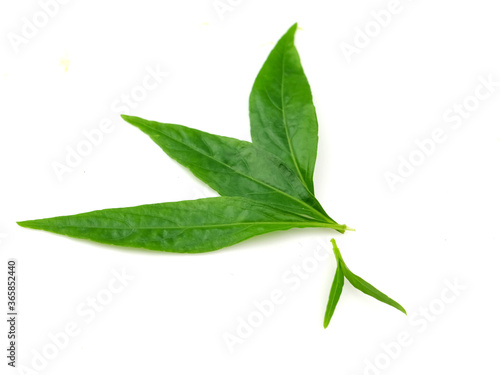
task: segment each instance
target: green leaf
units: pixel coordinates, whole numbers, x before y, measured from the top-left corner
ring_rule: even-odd
[[[310,192],[314,194],[313,177],[317,152],[318,136],[318,125],[316,113],[309,84],[303,70],[298,53],[294,45],[294,35],[297,28],[295,23],[279,41],[271,52],[259,73],[253,87],[250,97],[250,116],[252,141],[255,145],[271,152],[284,161],[297,175]]]
[[[106,244],[182,253],[194,253],[211,251],[235,244],[254,236],[274,231],[308,227],[326,227],[326,224],[313,222],[291,213],[286,212],[240,197],[217,197],[194,200],[144,205],[126,208],[107,209],[74,215],[18,222],[23,227],[42,230]]]
[[[340,263],[344,274],[348,281],[356,288],[362,292],[372,297],[397,309],[406,314],[406,310],[398,303],[377,289],[372,285],[367,282],[360,277],[351,272],[343,260],[339,250],[336,243],[334,239],[331,240],[333,246],[335,255],[337,259]]]
[[[255,146],[251,143],[232,138],[216,135],[179,125],[150,121],[137,117],[121,115],[124,119],[144,132],[172,158],[189,169],[198,178],[206,183],[222,196],[239,196],[262,202],[269,205],[309,217],[315,220],[330,223],[331,227],[341,232],[345,231],[345,226],[340,226],[327,215],[317,200],[304,186],[296,175],[279,159],[266,151]]]
[[[337,267],[336,271],[332,285],[326,310],[323,324],[325,329],[327,328],[333,315],[343,289],[344,281],[344,275],[342,269],[341,264],[339,259],[337,259]]]

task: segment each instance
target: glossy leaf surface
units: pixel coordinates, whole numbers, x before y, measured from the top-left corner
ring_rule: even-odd
[[[241,196],[265,203],[278,208],[311,217],[317,220],[332,223],[335,227],[335,222],[326,214],[317,200],[307,189],[296,175],[278,158],[266,151],[255,146],[251,143],[232,138],[212,134],[180,125],[156,122],[130,116],[122,116],[126,121],[135,126],[147,134],[172,158],[189,169],[195,176],[206,183],[223,196]]]
[[[144,205],[133,207],[100,210],[81,214],[20,222],[18,224],[27,228],[39,229],[78,238],[86,239],[107,244],[173,252],[188,253],[206,252],[232,245],[254,236],[274,231],[300,227],[308,227],[325,226],[325,224],[315,223],[293,214],[275,209],[244,198],[234,197],[216,197],[196,200]]]
[[[318,124],[310,87],[302,67],[298,53],[294,45],[294,36],[298,24],[294,24],[278,42],[270,54],[259,73],[253,86],[250,97],[250,115],[252,140],[255,145],[271,152],[284,161],[297,175],[310,192],[314,194],[313,176],[317,152],[318,136]]]
[[[337,267],[336,271],[332,285],[326,310],[323,324],[324,328],[327,328],[329,324],[332,317],[341,295],[344,283],[344,276],[340,262],[337,258]]]

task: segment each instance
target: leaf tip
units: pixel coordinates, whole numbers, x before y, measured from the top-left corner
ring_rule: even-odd
[[[122,119],[130,123],[134,118],[135,117],[124,114],[122,114],[120,115]]]
[[[407,316],[408,315],[406,311],[402,306],[398,304],[398,305],[397,309],[403,313]]]
[[[145,120],[141,118],[136,116],[132,116],[124,114],[120,114],[121,118],[130,124],[134,126],[139,127],[144,124],[144,122]]]
[[[288,35],[288,33],[292,34],[292,36],[294,35],[298,27],[298,23],[297,22],[293,24],[289,29],[287,33]]]
[[[327,308],[327,312],[326,310],[325,315],[323,323],[323,328],[326,329],[329,325],[331,321],[333,315],[333,311],[329,311]],[[335,309],[335,308],[336,307],[332,308]]]
[[[16,223],[21,227],[31,229],[42,230],[46,230],[47,226],[47,219],[34,219],[36,220],[17,221]]]
[[[21,227],[26,228],[33,228],[33,224],[34,220],[29,220],[25,221],[19,221],[15,222]]]

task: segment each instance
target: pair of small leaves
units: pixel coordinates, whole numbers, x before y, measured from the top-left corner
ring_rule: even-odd
[[[346,278],[351,284],[353,286],[364,293],[372,297],[397,309],[406,314],[405,309],[398,303],[355,274],[351,272],[349,268],[345,264],[335,240],[332,239],[333,250],[336,258],[337,267],[330,293],[324,320],[324,329],[328,326],[332,317],[341,294],[344,284],[344,278]]]
[[[76,215],[20,222],[21,226],[44,230],[103,243],[174,252],[197,252],[210,251],[235,244],[253,236],[278,230],[307,227],[328,227],[343,233],[348,228],[331,219],[314,196],[313,175],[318,143],[318,126],[310,88],[294,44],[295,23],[280,40],[270,54],[257,77],[250,96],[250,115],[252,143],[208,133],[179,125],[154,122],[131,116],[122,116],[125,120],[145,133],[172,158],[187,168],[197,177],[219,193],[221,197],[97,211]]]

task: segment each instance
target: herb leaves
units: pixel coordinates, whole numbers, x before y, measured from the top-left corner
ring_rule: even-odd
[[[343,227],[339,226],[328,216],[314,196],[310,193],[293,171],[274,155],[251,143],[227,137],[219,136],[183,126],[149,121],[137,117],[121,116],[127,121],[147,134],[172,158],[189,169],[197,177],[223,196],[240,196],[255,200],[280,209],[288,210],[315,220],[332,224],[334,228],[344,232]]]
[[[212,134],[180,125],[150,121],[137,117],[122,115],[123,119],[145,133],[170,157],[189,169],[195,176],[219,193],[220,197],[101,210],[74,215],[18,222],[21,227],[37,229],[107,244],[179,253],[196,253],[212,251],[235,244],[255,236],[275,231],[294,228],[317,227],[330,228],[342,233],[350,229],[330,218],[314,195],[313,177],[318,145],[318,124],[310,88],[294,44],[295,23],[275,46],[259,73],[252,89],[249,104],[252,142]],[[351,272],[346,266],[333,239],[337,268],[324,320],[325,329],[329,323],[341,294],[345,276],[354,287],[405,312],[400,305]]]
[[[333,281],[324,319],[324,329],[328,326],[340,297],[344,283],[344,277],[357,289],[366,294],[376,299],[393,307],[406,314],[405,309],[398,303],[355,274],[350,271],[343,259],[335,240],[331,239],[337,264],[337,270]]]

